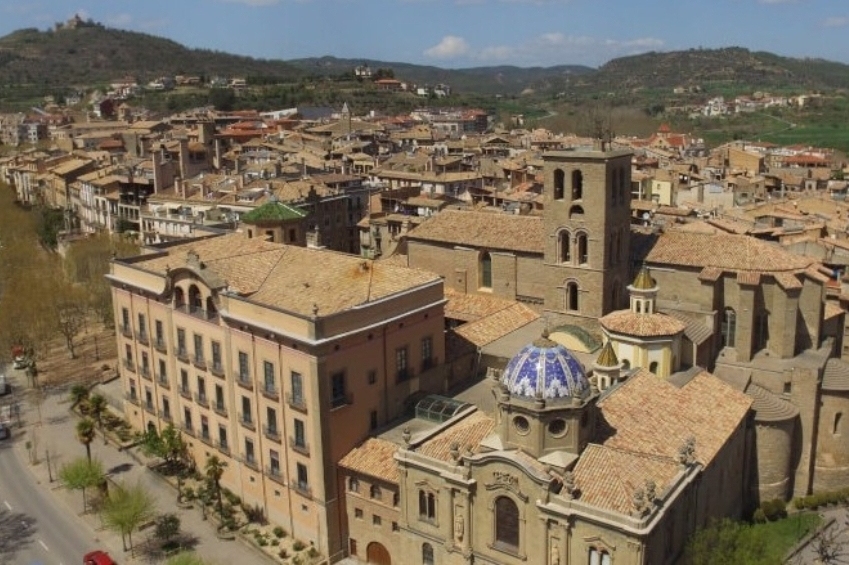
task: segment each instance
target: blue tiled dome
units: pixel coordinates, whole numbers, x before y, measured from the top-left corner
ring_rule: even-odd
[[[565,347],[551,340],[544,334],[543,338],[526,346],[509,361],[501,380],[511,395],[533,398],[555,399],[559,398],[586,397],[590,391],[589,381],[581,364]]]

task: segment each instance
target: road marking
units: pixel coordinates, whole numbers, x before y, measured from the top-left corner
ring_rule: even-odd
[[[49,548],[47,546],[43,541],[39,539],[38,542],[44,549],[44,550],[49,552]]]
[[[9,511],[13,510],[12,509],[11,505],[6,501],[4,499],[4,504]]]

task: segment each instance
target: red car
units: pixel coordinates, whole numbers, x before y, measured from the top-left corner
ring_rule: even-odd
[[[86,554],[83,559],[83,565],[117,565],[106,552],[99,550],[96,551],[93,551]]]

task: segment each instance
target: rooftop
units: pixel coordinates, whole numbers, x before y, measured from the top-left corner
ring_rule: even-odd
[[[544,230],[542,217],[511,215],[492,213],[450,210],[444,210],[420,225],[407,235],[407,239],[439,242],[457,245],[465,245],[481,249],[508,250],[539,254],[543,254]]]

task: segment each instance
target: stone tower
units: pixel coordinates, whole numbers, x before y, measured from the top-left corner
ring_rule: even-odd
[[[555,151],[544,154],[544,222],[546,236],[544,254],[545,310],[566,322],[592,321],[623,306],[625,284],[629,281],[631,153],[627,151],[610,150],[602,144],[592,150]]]

